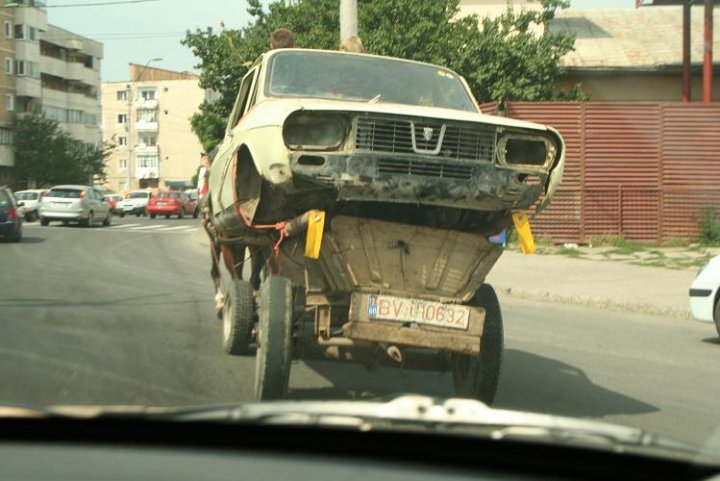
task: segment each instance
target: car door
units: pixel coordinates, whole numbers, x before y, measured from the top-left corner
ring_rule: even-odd
[[[96,190],[94,191],[98,204],[98,211],[97,216],[105,219],[109,214],[110,207],[109,202],[104,199],[101,193]]]

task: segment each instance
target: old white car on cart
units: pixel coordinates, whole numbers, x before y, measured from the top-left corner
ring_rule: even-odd
[[[210,189],[203,210],[204,225],[211,240],[212,273],[216,289],[216,307],[223,322],[223,345],[229,354],[251,354],[257,344],[255,390],[258,399],[280,398],[287,393],[291,360],[315,358],[451,371],[457,395],[493,402],[499,379],[503,346],[503,322],[497,296],[484,279],[503,251],[487,238],[512,225],[512,213],[546,207],[563,177],[564,143],[558,132],[547,126],[482,114],[465,80],[448,68],[394,58],[318,50],[288,49],[268,52],[257,59],[244,77],[221,144],[211,166]],[[219,268],[223,262],[231,277],[224,281]]]

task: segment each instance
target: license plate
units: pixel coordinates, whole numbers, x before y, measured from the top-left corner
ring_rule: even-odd
[[[418,323],[456,329],[467,329],[470,315],[470,307],[452,304],[445,304],[436,302],[382,295],[370,295],[368,301],[368,315],[370,319],[386,320]]]
[[[157,202],[156,205],[160,206],[164,206],[167,205],[167,202]]]
[[[132,210],[133,208],[133,206],[124,206],[123,209],[126,210]]]

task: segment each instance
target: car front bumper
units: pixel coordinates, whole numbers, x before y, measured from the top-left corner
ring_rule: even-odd
[[[120,214],[132,215],[133,214],[142,214],[146,212],[146,206],[124,206],[116,208],[117,213]]]
[[[718,287],[693,284],[690,289],[689,294],[691,313],[696,320],[703,322],[714,322],[713,316],[714,312],[714,303]]]

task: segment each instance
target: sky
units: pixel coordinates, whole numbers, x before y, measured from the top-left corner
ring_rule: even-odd
[[[156,67],[179,71],[196,71],[195,67],[198,61],[187,48],[179,43],[187,30],[204,29],[209,26],[217,31],[222,21],[228,29],[243,28],[249,21],[246,0],[47,0],[48,23],[104,43],[104,55],[101,74],[103,81],[113,81],[128,80],[128,63],[144,64],[150,59],[163,58],[150,64]],[[636,0],[571,0],[571,8],[578,9],[601,8],[633,8]]]

